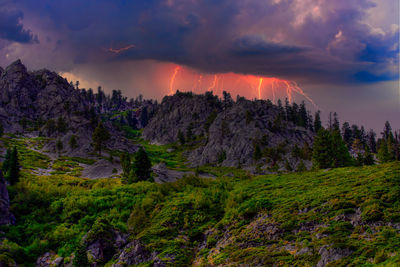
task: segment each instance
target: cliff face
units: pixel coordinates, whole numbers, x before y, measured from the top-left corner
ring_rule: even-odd
[[[12,224],[15,220],[14,216],[10,213],[10,204],[9,197],[6,185],[5,179],[4,179],[2,171],[0,169],[0,225]]]

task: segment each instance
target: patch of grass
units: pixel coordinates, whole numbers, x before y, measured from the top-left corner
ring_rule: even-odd
[[[33,170],[40,168],[45,169],[49,167],[50,161],[49,157],[41,153],[29,149],[30,146],[32,146],[31,139],[25,138],[4,138],[0,138],[0,139],[4,144],[6,148],[10,147],[11,148],[15,146],[17,148],[19,155],[20,163],[24,169],[28,169]],[[39,139],[42,140],[44,139]]]
[[[64,156],[59,158],[61,160],[66,160],[75,162],[84,164],[88,165],[92,165],[97,162],[95,161],[97,160],[89,158],[73,157],[68,157]]]

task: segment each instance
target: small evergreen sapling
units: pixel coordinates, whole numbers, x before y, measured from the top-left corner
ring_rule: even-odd
[[[108,131],[100,121],[98,125],[95,129],[92,138],[94,143],[95,149],[95,150],[99,152],[99,156],[101,156],[102,146],[103,148],[104,143],[110,139],[111,137],[110,133]]]

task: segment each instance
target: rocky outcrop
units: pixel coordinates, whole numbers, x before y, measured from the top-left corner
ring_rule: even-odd
[[[184,177],[186,175],[191,175],[195,174],[192,172],[185,172],[173,170],[168,169],[165,164],[166,163],[160,163],[152,167],[152,170],[154,174],[154,181],[158,183],[173,182]]]
[[[150,261],[151,259],[151,255],[141,244],[138,240],[135,240],[127,244],[118,257],[116,263],[111,266],[114,267],[119,267],[135,265],[145,262]]]
[[[220,112],[210,127],[206,144],[191,152],[188,156],[188,160],[194,165],[202,165],[219,162],[224,166],[244,166],[258,163],[252,159],[254,158],[255,144],[258,144],[262,150],[266,147],[275,147],[287,141],[287,148],[297,145],[301,147],[307,142],[310,144],[314,135],[309,131],[303,128],[295,126],[288,122],[283,122],[279,129],[275,129],[273,125],[279,113],[278,108],[266,101],[251,101],[242,99],[225,110]]]
[[[51,252],[47,252],[37,259],[36,264],[37,267],[58,267],[65,266],[64,263],[64,258],[62,257],[57,256],[55,253]]]
[[[178,132],[181,131],[185,136],[189,128],[190,128],[193,135],[204,135],[205,133],[204,125],[210,115],[214,111],[221,111],[221,104],[216,96],[210,95],[197,95],[190,93],[179,93],[179,92],[172,96],[166,96],[156,110],[154,115],[148,125],[144,128],[143,135],[144,138],[158,144],[165,144],[177,141],[178,139]]]
[[[4,70],[0,77],[0,117],[7,122],[4,126],[6,130],[11,131],[16,130],[12,125],[20,123],[21,119],[36,120],[41,120],[45,121],[52,118],[63,117],[68,120],[72,116],[85,112],[85,104],[81,97],[79,92],[72,87],[64,78],[60,77],[57,73],[46,70],[42,70],[33,72],[28,72],[25,66],[18,59]]]
[[[344,249],[336,248],[331,248],[328,246],[324,246],[320,248],[319,253],[321,257],[320,261],[317,263],[317,267],[322,267],[328,264],[329,263],[339,260],[350,255],[351,255],[352,251],[348,248]]]
[[[17,133],[21,133],[31,128],[37,128],[37,135],[43,135],[54,139],[44,147],[44,150],[51,151],[56,151],[56,144],[59,139],[63,144],[63,153],[71,156],[79,156],[83,157],[93,151],[92,143],[92,134],[96,123],[94,118],[100,115],[102,108],[96,106],[93,102],[89,101],[83,92],[74,88],[68,81],[57,74],[48,70],[28,71],[21,61],[17,60],[0,73],[0,119],[6,132]],[[110,121],[105,123],[105,127],[111,132],[112,138],[106,145],[111,149],[133,152],[137,151],[137,146],[132,145],[113,125]],[[76,136],[77,145],[72,149],[68,144],[72,135]],[[62,118],[65,126],[63,130],[59,129],[57,120]]]
[[[10,209],[10,202],[6,184],[2,171],[0,169],[0,225],[14,224],[15,220],[14,216],[11,214]]]
[[[173,267],[174,255],[166,255],[165,258],[169,258],[168,263],[164,258],[164,261],[158,257],[156,252],[151,253],[141,244],[139,240],[134,240],[126,245],[120,254],[117,258],[116,263],[110,266],[113,267],[120,267],[137,265],[145,263],[153,263],[149,266],[158,267],[164,267],[168,265]]]
[[[254,159],[255,145],[259,145],[260,149],[273,148],[283,144],[286,148],[286,158],[290,159],[291,148],[295,145],[302,147],[307,143],[311,146],[314,133],[302,127],[298,127],[291,122],[285,120],[281,109],[269,101],[259,100],[251,101],[240,97],[235,103],[231,100],[221,100],[209,93],[202,95],[197,95],[190,93],[179,93],[175,95],[165,97],[156,112],[149,124],[143,131],[143,137],[151,142],[162,144],[178,141],[178,133],[180,132],[187,138],[188,132],[194,136],[197,148],[184,154],[193,167],[208,164],[220,164],[224,166],[248,166],[258,164]],[[293,159],[291,164],[295,167],[299,163]]]

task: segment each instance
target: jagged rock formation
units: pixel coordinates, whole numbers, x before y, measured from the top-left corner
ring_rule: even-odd
[[[37,135],[42,135],[61,140],[63,144],[65,154],[76,156],[83,156],[93,151],[91,144],[91,138],[96,122],[95,118],[100,115],[101,109],[96,106],[85,98],[85,94],[75,88],[65,79],[54,72],[43,70],[29,72],[19,59],[17,60],[0,73],[0,119],[6,132],[17,133],[22,133],[27,130],[37,129]],[[108,148],[126,150],[132,152],[136,151],[136,147],[126,140],[113,126],[110,121],[104,124],[112,134],[112,138],[108,144]],[[51,151],[55,151],[56,144],[57,140],[53,140],[44,147],[45,150]],[[68,143],[72,135],[75,135],[77,143],[74,149],[69,147]],[[60,131],[58,123],[59,118],[65,125],[65,129]]]
[[[55,73],[47,70],[42,70],[33,72],[29,72],[19,59],[5,69],[0,78],[0,117],[6,122],[5,129],[11,132],[21,130],[21,124],[18,130],[15,127],[23,118],[33,120],[46,120],[54,118],[63,117],[72,121],[78,116],[85,111],[85,107],[78,91],[74,90],[67,81]]]
[[[3,176],[3,174],[1,170],[0,171],[0,225],[4,225],[11,224],[15,222],[15,217],[11,214],[10,209],[10,202],[8,193],[5,180]]]
[[[209,95],[197,95],[190,93],[181,93],[179,92],[172,96],[166,96],[156,110],[154,115],[148,125],[144,128],[143,135],[145,139],[150,140],[155,143],[164,144],[170,143],[178,140],[178,134],[180,130],[185,136],[189,127],[194,135],[200,135],[205,134],[204,125],[210,115],[214,111],[219,112],[221,109],[221,105],[216,96]]]
[[[259,146],[260,150],[281,146],[288,155],[294,145],[302,147],[306,144],[311,145],[314,133],[307,129],[295,125],[291,122],[286,120],[282,114],[282,109],[268,101],[261,100],[251,101],[240,97],[237,102],[221,100],[209,93],[202,95],[195,95],[191,93],[177,93],[177,95],[165,97],[157,109],[150,123],[144,128],[143,137],[151,142],[164,144],[178,141],[178,133],[181,132],[186,138],[189,130],[198,144],[197,148],[186,153],[189,163],[193,166],[218,163],[224,166],[248,166],[257,164],[259,159],[254,160],[255,147]],[[292,164],[298,164],[293,158]]]

